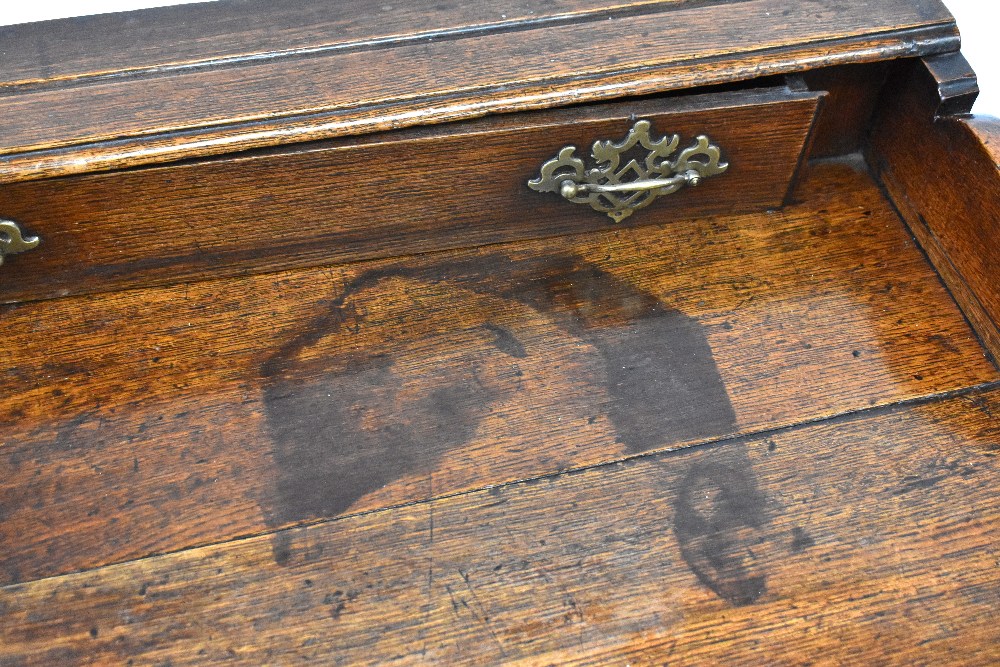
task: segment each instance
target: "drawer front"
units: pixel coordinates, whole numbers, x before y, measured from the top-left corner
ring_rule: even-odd
[[[42,239],[36,248],[6,256],[0,271],[0,301],[11,302],[286,268],[330,264],[625,226],[668,223],[678,218],[780,207],[795,173],[822,95],[770,88],[595,106],[506,116],[268,153],[77,177],[12,184],[0,187],[0,218],[16,222],[25,235]],[[676,156],[703,134],[719,149],[727,168],[697,185],[658,198],[619,222],[593,207],[568,201],[558,192],[539,192],[528,184],[564,147],[576,146],[575,157],[590,160],[590,148],[596,140],[619,142],[646,120],[652,139],[679,134]],[[649,153],[641,144],[624,154],[622,165],[634,156],[640,164]]]

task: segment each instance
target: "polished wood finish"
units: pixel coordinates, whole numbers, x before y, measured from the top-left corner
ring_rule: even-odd
[[[869,414],[590,469],[318,525],[0,590],[0,656],[13,664],[44,665],[73,663],[268,664],[311,662],[327,664],[615,664],[799,664],[817,657],[840,664],[995,664],[1000,658],[1000,604],[995,547],[1000,537],[1000,498],[993,485],[1000,471],[1000,392],[993,390],[920,406],[884,408]]]
[[[622,140],[639,117],[650,120],[658,134],[680,134],[685,148],[697,135],[708,133],[731,165],[724,175],[659,200],[627,221],[627,226],[723,212],[731,213],[778,208],[784,201],[812,125],[820,94],[774,88],[560,110],[375,136],[307,150],[0,186],[0,212],[44,240],[39,250],[10,259],[0,278],[0,303],[187,280],[367,259],[612,228],[608,216],[529,189],[527,183],[563,146],[574,145],[585,159],[595,139]]]
[[[436,3],[412,2],[388,6],[383,0],[337,0],[321,2],[310,0],[228,0],[184,6],[158,7],[146,11],[106,14],[13,26],[0,27],[0,40],[8,47],[0,53],[0,87],[51,85],[67,81],[222,65],[239,65],[255,59],[297,56],[326,51],[391,47],[405,42],[456,37],[544,25],[603,20],[630,14],[661,12],[685,0],[539,0]]]
[[[352,134],[471,118],[493,113],[543,108],[741,81],[813,67],[882,60],[950,51],[959,47],[953,19],[939,0],[884,0],[875,4],[861,0],[744,0],[740,2],[662,2],[654,13],[595,14],[581,21],[531,23],[459,34],[447,39],[406,40],[225,64],[108,78],[89,78],[52,86],[20,86],[0,96],[0,183],[104,170]]]
[[[0,665],[366,664],[661,665],[749,664],[984,665],[1000,664],[1000,498],[993,490],[1000,452],[1000,258],[997,254],[1000,124],[966,116],[978,87],[960,54],[955,24],[939,0],[470,0],[416,0],[396,8],[374,0],[227,0],[209,4],[0,29],[0,213],[44,237],[40,249],[3,259],[0,304]],[[623,225],[525,185],[561,146],[620,136],[639,118],[652,118],[659,133],[708,134],[722,146],[731,171],[644,209]]]
[[[997,122],[984,119],[973,121],[947,115],[970,110],[977,91],[975,77],[959,54],[916,64],[912,70],[898,74],[896,87],[891,90],[872,140],[871,160],[888,192],[994,356],[1000,358],[1000,239],[1000,171],[995,148]]]
[[[779,212],[672,221],[665,211],[660,225],[336,268],[322,268],[5,307],[1,386],[6,409],[0,420],[0,467],[8,471],[0,482],[0,577],[7,582],[22,581],[320,520],[608,462],[638,453],[685,446],[958,390],[1000,379],[957,309],[881,194],[853,162],[817,166],[794,197],[802,203]]]

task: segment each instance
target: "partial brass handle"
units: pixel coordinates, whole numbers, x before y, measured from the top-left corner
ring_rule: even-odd
[[[575,146],[564,147],[557,156],[543,165],[539,177],[529,182],[529,187],[540,192],[557,192],[571,202],[588,204],[594,209],[608,214],[617,223],[638,210],[647,206],[660,196],[671,194],[687,186],[698,186],[704,178],[720,174],[727,170],[728,164],[721,161],[721,151],[705,135],[697,136],[694,144],[680,152],[674,160],[670,159],[680,144],[679,135],[653,140],[651,133],[651,122],[643,120],[637,122],[622,142],[598,141],[592,146],[593,167],[587,169],[585,163],[575,155]],[[623,167],[624,155],[638,145],[647,152],[627,161]]]
[[[31,236],[25,237],[19,225],[13,221],[7,220],[0,220],[0,265],[2,265],[6,256],[24,252],[36,248],[40,242],[40,238]]]

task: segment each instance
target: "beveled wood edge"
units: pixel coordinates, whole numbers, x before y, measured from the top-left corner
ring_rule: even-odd
[[[955,218],[942,218],[930,211],[935,204],[929,194],[940,188],[954,188],[972,196],[972,210],[962,211],[965,224],[980,224],[983,213],[995,224],[1000,205],[1000,159],[997,148],[986,141],[990,132],[1000,133],[1000,119],[972,117],[971,112],[979,91],[977,78],[970,64],[960,52],[921,58],[912,71],[897,73],[897,89],[890,88],[882,113],[876,120],[866,153],[874,176],[932,263],[979,337],[991,361],[1000,368],[1000,312],[993,312],[984,302],[983,285],[974,286],[966,276],[969,260],[949,254],[934,228],[956,224]],[[939,169],[902,173],[895,168],[896,160],[906,149],[917,145],[928,154],[925,164],[954,164],[965,170],[978,170],[994,187],[971,187],[963,171],[943,175]],[[913,121],[920,129],[901,138],[892,131],[904,121]],[[993,290],[1000,294],[1000,283],[995,283]],[[988,173],[991,163],[996,171]],[[883,142],[882,135],[890,137]]]
[[[491,114],[439,124],[424,124],[294,143],[287,143],[213,155],[176,162],[156,163],[112,170],[105,173],[190,167],[221,161],[234,162],[252,161],[264,157],[331,151],[415,141],[432,141],[448,137],[474,137],[480,135],[562,126],[568,123],[586,122],[613,117],[628,118],[634,114],[639,116],[652,113],[698,113],[746,106],[777,105],[795,102],[816,101],[819,105],[826,96],[826,91],[799,89],[776,81],[758,86],[731,90],[696,89],[681,91],[675,94],[631,100],[612,99],[591,106],[545,107],[523,114]]]
[[[956,24],[946,23],[927,28],[827,42],[826,46],[840,45],[835,54],[817,48],[823,41],[780,51],[780,57],[771,58],[771,49],[740,54],[736,57],[697,58],[663,67],[601,75],[591,80],[577,78],[522,87],[472,91],[457,95],[408,101],[389,106],[366,107],[265,121],[203,128],[187,131],[71,146],[65,148],[0,155],[0,184],[97,172],[239,152],[248,150],[479,118],[489,115],[513,113],[676,91],[698,87],[731,84],[829,66],[866,63],[953,52],[961,46]]]

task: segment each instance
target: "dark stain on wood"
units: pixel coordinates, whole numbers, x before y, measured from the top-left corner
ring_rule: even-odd
[[[741,606],[754,603],[767,591],[767,576],[763,566],[764,560],[756,553],[768,539],[768,516],[765,497],[759,487],[744,445],[740,444],[718,451],[713,458],[696,460],[678,481],[675,504],[674,531],[684,560],[703,584],[732,605]]]
[[[297,370],[295,360],[289,360],[280,382],[269,385],[263,394],[275,446],[275,461],[279,469],[277,524],[312,517],[331,517],[343,513],[359,498],[416,469],[431,470],[442,454],[467,442],[492,403],[491,392],[475,377],[475,355],[468,355],[466,364],[451,368],[448,376],[419,378],[419,392],[406,392],[407,373],[393,368],[393,361],[385,356],[362,360],[345,369],[332,370],[313,379],[292,380]]]
[[[523,345],[517,339],[510,330],[504,327],[488,322],[482,326],[494,336],[494,343],[499,350],[515,358],[525,358],[527,353]]]
[[[792,553],[799,553],[811,547],[815,546],[815,540],[800,526],[793,527],[791,545],[790,545]]]
[[[613,398],[608,415],[630,453],[645,451],[662,443],[666,434],[680,438],[715,436],[735,432],[736,419],[723,382],[700,324],[697,320],[667,306],[651,295],[626,284],[594,266],[567,257],[554,258],[551,269],[542,280],[522,279],[520,288],[511,292],[511,296],[541,310],[564,314],[564,325],[569,332],[594,346],[603,359],[608,393]]]
[[[507,247],[415,257],[395,262],[252,276],[86,298],[70,298],[1,309],[7,338],[2,388],[8,412],[0,416],[0,461],[5,472],[0,489],[0,582],[13,583],[289,528],[297,522],[276,526],[279,473],[262,390],[281,376],[260,377],[269,356],[336,372],[335,360],[346,364],[384,354],[394,373],[411,373],[423,357],[426,375],[448,374],[478,353],[490,359],[478,372],[497,400],[469,445],[450,451],[429,470],[418,471],[358,500],[348,512],[364,512],[605,463],[649,446],[639,427],[631,437],[617,411],[601,346],[612,329],[626,339],[639,320],[666,319],[679,331],[705,331],[743,434],[946,392],[997,378],[947,292],[866,176],[839,162],[817,165],[799,192],[805,203],[773,215],[727,216],[512,245]],[[679,448],[718,439],[730,409],[721,398],[680,424],[698,428],[697,418],[717,423],[703,438],[663,432],[655,448]],[[487,324],[505,329],[525,350],[523,359],[500,350]],[[440,356],[418,353],[451,335]],[[694,357],[708,347],[689,338],[681,342]],[[899,497],[909,503],[937,487]],[[288,559],[296,558],[301,546],[288,541]],[[790,525],[778,541],[787,555]],[[302,333],[312,325],[321,332],[314,340]],[[868,222],[857,213],[874,211]]]
[[[604,330],[596,332],[592,340],[604,358],[609,392],[613,398],[609,413],[612,422],[630,452],[646,451],[660,444],[666,432],[683,439],[730,433],[736,429],[736,419],[707,342],[696,320],[657,304],[632,325],[613,331]]]
[[[298,335],[263,363],[264,399],[279,474],[277,494],[269,497],[265,513],[275,527],[292,521],[339,516],[363,496],[415,472],[430,473],[445,454],[470,442],[481,422],[504,396],[519,390],[517,360],[529,355],[526,347],[513,330],[494,321],[503,315],[504,303],[515,302],[532,307],[598,353],[609,398],[608,416],[629,453],[646,451],[668,441],[721,436],[736,431],[736,417],[699,321],[663,304],[658,299],[576,257],[565,255],[518,260],[496,254],[427,267],[374,270],[358,276]],[[379,326],[367,321],[365,301],[376,298],[380,285],[393,281],[410,296],[427,289],[457,301],[466,293],[500,296],[500,301],[479,328],[452,320],[450,311],[421,310],[418,297],[391,306],[407,312],[381,314],[381,321],[420,319],[421,331],[408,331],[404,342],[391,330],[373,345],[344,355],[344,341]],[[286,545],[278,538],[274,554],[280,562]]]

